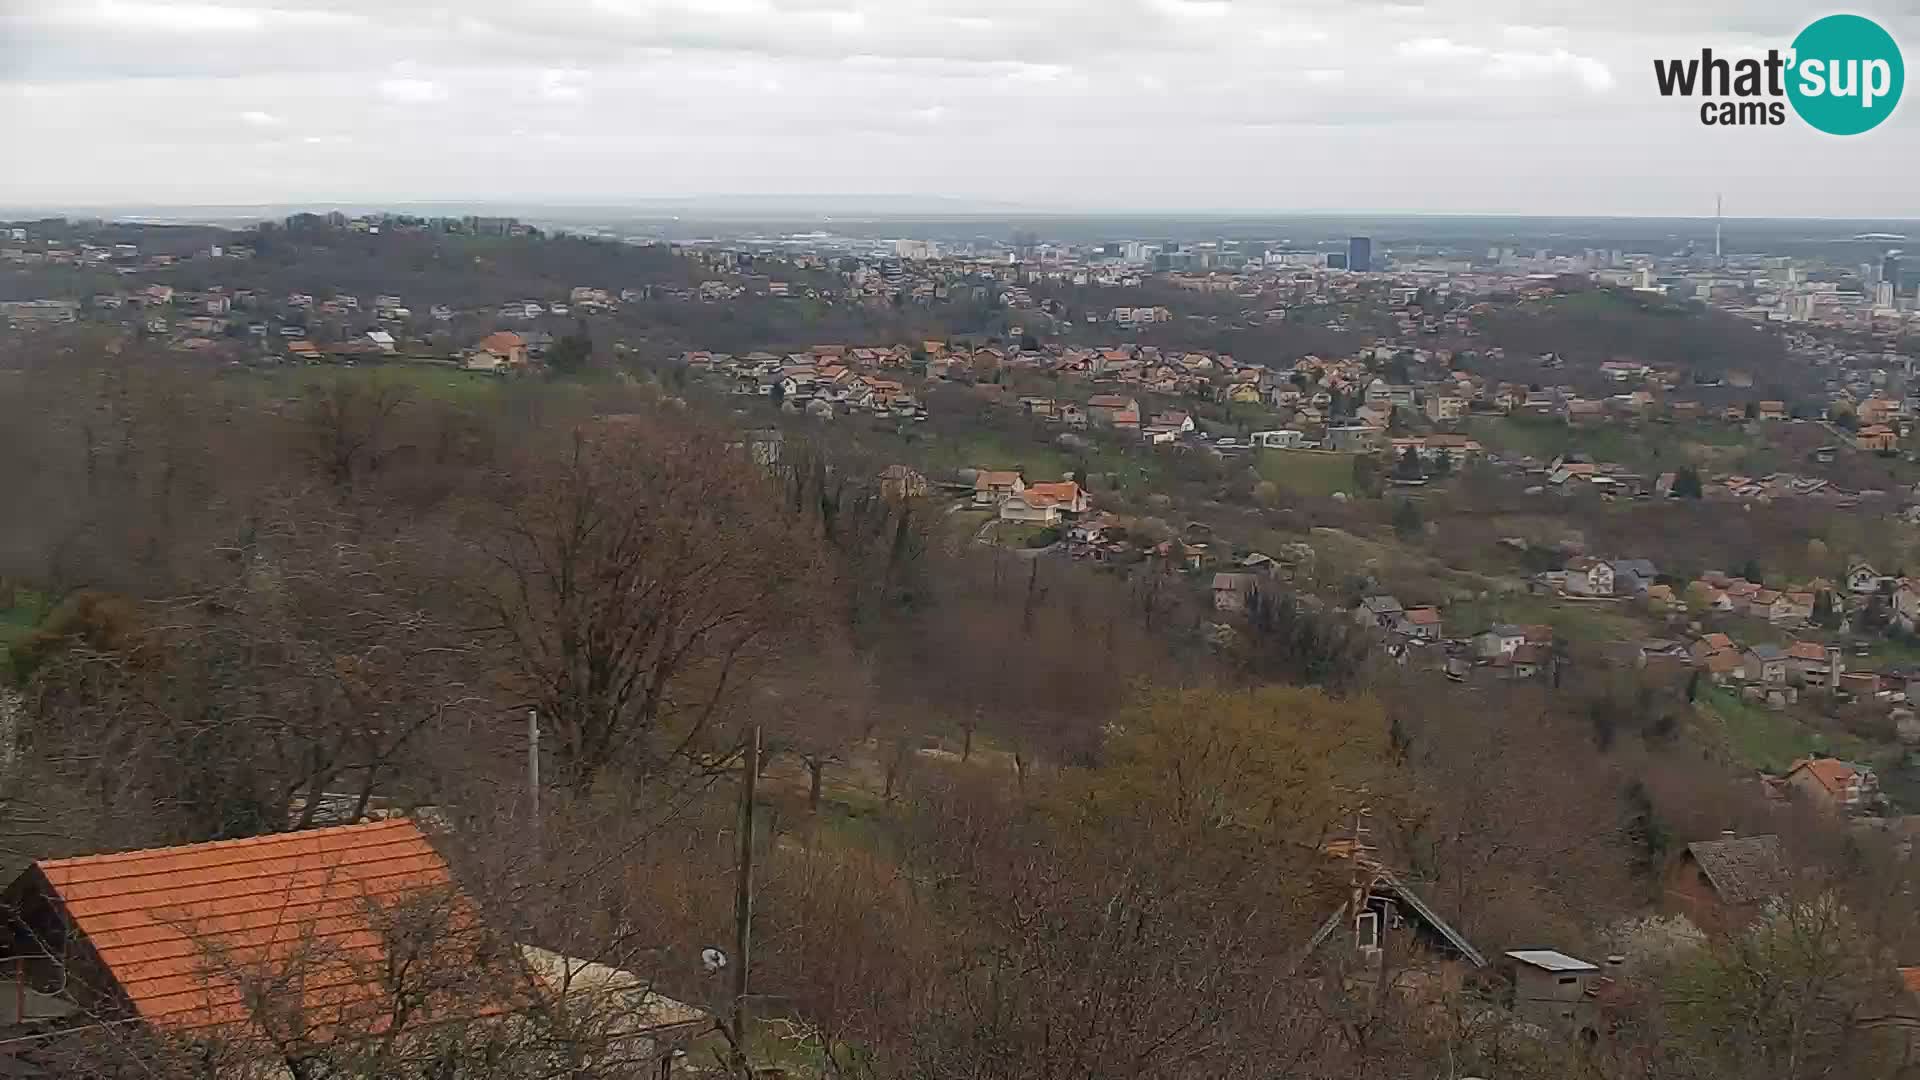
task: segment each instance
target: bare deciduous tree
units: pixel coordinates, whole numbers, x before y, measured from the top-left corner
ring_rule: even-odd
[[[777,503],[772,482],[716,433],[661,411],[638,423],[603,424],[579,431],[556,459],[532,463],[503,500],[481,540],[492,564],[485,603],[517,686],[553,733],[564,783],[583,791],[616,761],[647,770],[681,749],[700,745],[732,691],[794,636],[804,634],[826,601],[818,582],[824,567],[815,533]]]

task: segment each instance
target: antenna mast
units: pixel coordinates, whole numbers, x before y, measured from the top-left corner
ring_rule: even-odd
[[[1716,263],[1720,262],[1723,256],[1722,247],[1722,219],[1723,199],[1721,194],[1716,193],[1715,244],[1715,259]]]

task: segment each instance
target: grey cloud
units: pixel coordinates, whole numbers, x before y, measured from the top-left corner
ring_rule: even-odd
[[[1774,160],[1767,149],[1803,145],[1783,131],[1710,132],[1652,92],[1649,60],[1713,45],[1754,47],[1785,40],[1807,20],[1804,6],[1781,1],[1595,5],[1564,0],[1435,0],[1426,4],[1327,0],[556,0],[536,6],[512,0],[272,0],[165,4],[155,0],[0,0],[0,120],[32,153],[0,172],[0,202],[96,188],[128,198],[241,189],[260,197],[447,197],[901,190],[1059,205],[1092,202],[1170,205],[1623,210],[1665,200],[1685,209],[1732,168],[1785,211],[1796,198],[1843,198],[1817,176],[1831,167],[1861,181],[1834,212],[1906,206],[1896,178],[1914,173],[1916,104],[1870,139],[1819,143],[1805,160]],[[1909,42],[1920,41],[1920,0],[1877,0],[1864,7]]]

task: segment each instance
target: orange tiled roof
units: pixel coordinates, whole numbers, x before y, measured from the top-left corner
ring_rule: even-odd
[[[1844,795],[1847,789],[1857,778],[1855,771],[1842,761],[1830,758],[1809,758],[1795,762],[1789,770],[1789,775],[1803,768],[1825,789],[1837,796]]]
[[[1738,669],[1741,665],[1741,659],[1738,654],[1731,650],[1721,650],[1708,655],[1702,662],[1704,667],[1711,672],[1719,674],[1728,674]]]
[[[143,1020],[161,1027],[187,1029],[249,1022],[240,980],[297,971],[306,1015],[319,1026],[344,1026],[355,1021],[354,1005],[374,1005],[362,1015],[372,1025],[381,992],[375,980],[387,952],[379,913],[405,903],[443,900],[449,929],[477,927],[470,907],[454,885],[447,865],[412,821],[396,820],[193,845],[43,861],[35,863],[79,934],[83,935]]]
[[[526,341],[517,334],[509,331],[497,331],[482,339],[478,346],[479,350],[503,354],[515,349],[523,347]]]

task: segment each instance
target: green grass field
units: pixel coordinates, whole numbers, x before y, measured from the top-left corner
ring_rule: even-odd
[[[1448,606],[1446,632],[1451,637],[1468,636],[1496,622],[1552,625],[1559,635],[1573,642],[1602,643],[1648,636],[1650,626],[1642,620],[1640,611],[1628,605],[1563,601],[1550,596],[1517,594],[1506,596],[1493,596]]]
[[[1730,755],[1742,765],[1775,773],[1784,772],[1793,761],[1816,752],[1856,759],[1871,757],[1874,747],[1850,735],[1829,735],[1808,727],[1788,712],[1777,712],[1758,704],[1742,701],[1735,692],[1721,688],[1703,688],[1697,703],[1704,718],[1716,725]]]
[[[382,382],[407,387],[423,398],[469,403],[491,400],[508,381],[496,376],[430,364],[392,363],[363,365],[350,368],[334,365],[292,366],[257,372],[246,372],[233,377],[254,380],[270,395],[286,396],[342,378]]]
[[[1667,425],[1650,423],[1633,430],[1619,425],[1571,426],[1557,419],[1516,416],[1504,418],[1479,418],[1470,423],[1470,432],[1485,445],[1498,452],[1531,456],[1546,461],[1567,452],[1583,452],[1598,461],[1617,463],[1650,472],[1667,471],[1702,455],[1702,447],[1718,451],[1747,446],[1747,438],[1739,428],[1706,422]]]
[[[1354,489],[1354,455],[1306,451],[1262,450],[1257,452],[1256,466],[1261,476],[1283,490],[1297,495],[1326,497],[1336,492],[1352,493]]]
[[[925,442],[926,462],[930,475],[947,477],[959,469],[978,468],[1001,470],[1020,468],[1029,481],[1053,481],[1075,468],[1077,457],[1057,447],[991,431],[977,431],[949,437],[930,438]]]

